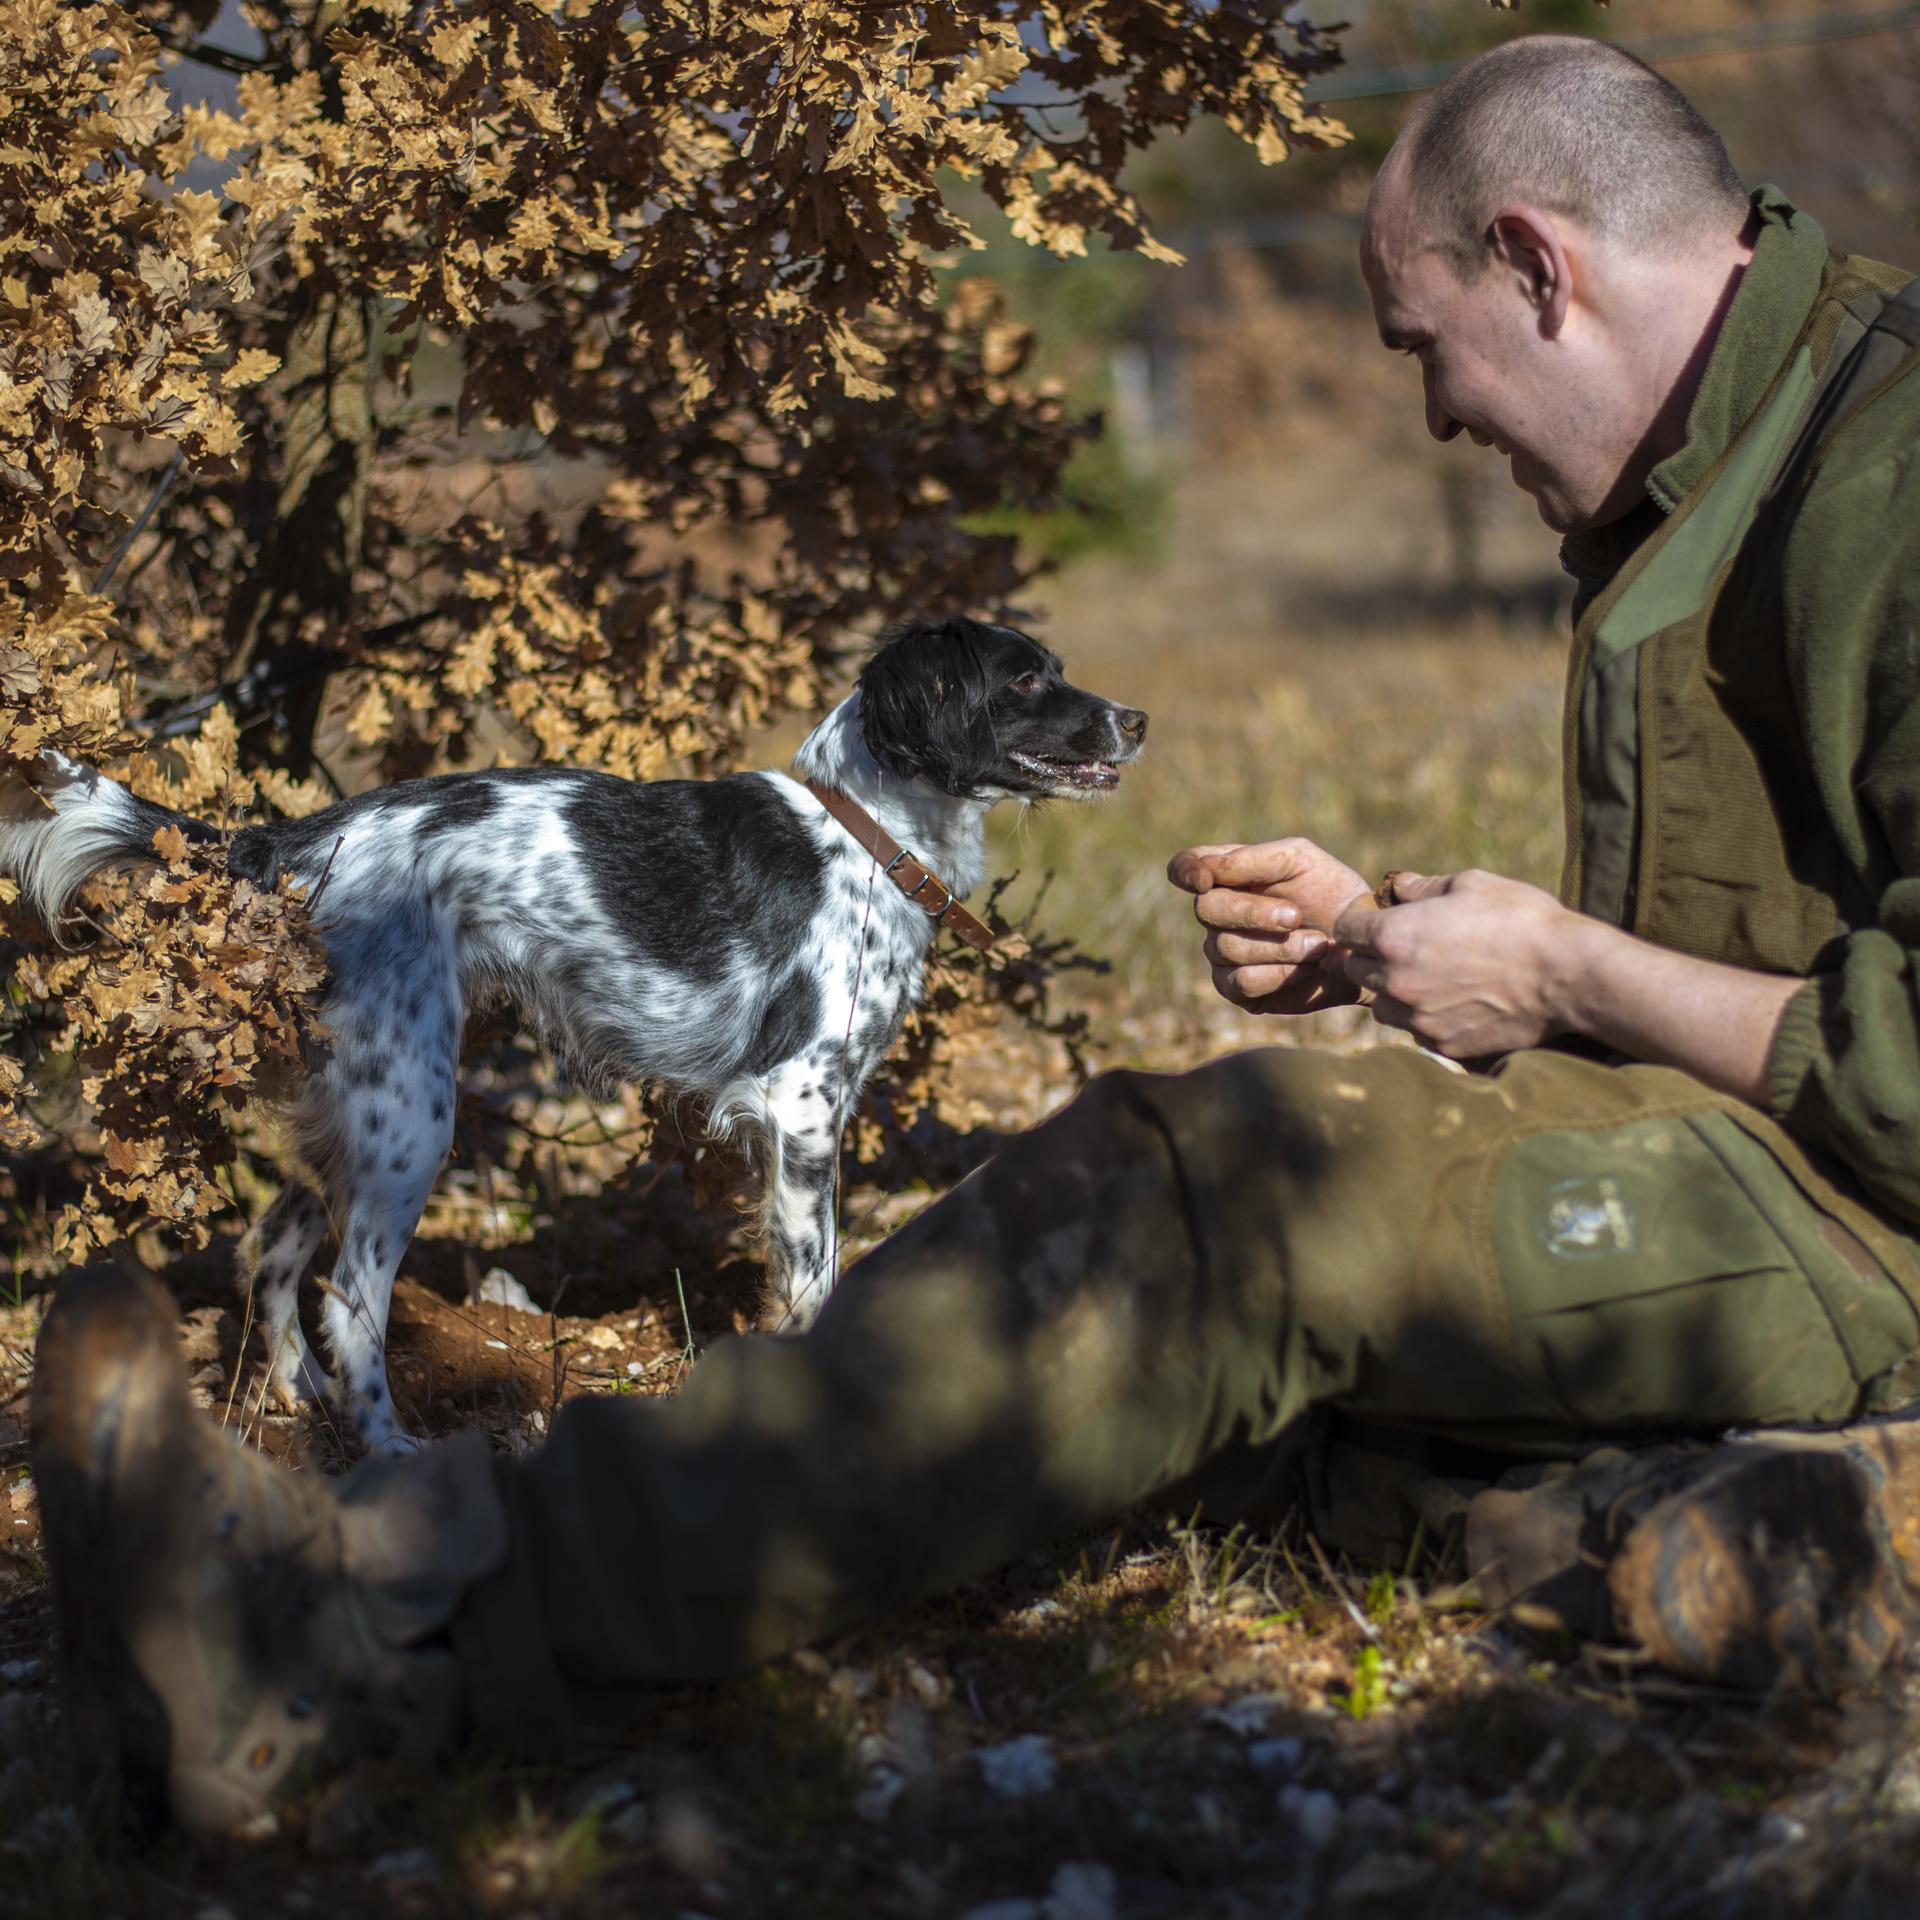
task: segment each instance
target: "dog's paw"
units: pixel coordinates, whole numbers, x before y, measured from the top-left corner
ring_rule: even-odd
[[[270,1369],[266,1385],[268,1400],[278,1411],[291,1415],[311,1414],[322,1410],[331,1404],[334,1392],[333,1382],[310,1353],[302,1355],[284,1355]]]
[[[763,1308],[759,1318],[759,1330],[766,1333],[796,1335],[805,1332],[817,1318],[832,1289],[825,1281],[803,1287],[784,1297],[777,1295]]]

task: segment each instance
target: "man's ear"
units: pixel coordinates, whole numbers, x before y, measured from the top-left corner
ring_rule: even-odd
[[[938,623],[911,620],[889,630],[859,676],[861,732],[867,748],[884,768],[907,777],[922,776],[943,791],[961,797],[971,794],[994,764],[995,750],[988,683],[976,624],[962,618]]]
[[[1534,310],[1541,333],[1550,339],[1563,330],[1573,291],[1574,264],[1557,221],[1550,214],[1523,202],[1503,206],[1491,222],[1495,271],[1514,275],[1524,298]]]

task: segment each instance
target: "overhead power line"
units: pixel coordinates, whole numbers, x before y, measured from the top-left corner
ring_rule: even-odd
[[[1920,3],[1833,14],[1798,15],[1736,27],[1660,34],[1614,43],[1652,64],[1720,54],[1792,48],[1920,29]],[[1188,255],[1225,250],[1279,251],[1349,238],[1359,225],[1358,216],[1324,212],[1281,214],[1169,238],[1169,243]],[[1313,103],[1399,95],[1435,88],[1473,55],[1441,61],[1356,70],[1330,75],[1307,90]],[[995,245],[980,254],[950,262],[952,270],[1012,275],[1069,267],[1077,263],[1025,248],[1010,249]],[[1903,191],[1914,191],[1915,183],[1893,183],[1873,172],[1834,173],[1783,184],[1803,190],[1899,185]]]
[[[1265,252],[1331,244],[1352,245],[1362,223],[1359,213],[1324,212],[1278,213],[1220,223],[1205,229],[1161,233],[1164,242],[1187,257],[1220,252]],[[1909,196],[1920,194],[1920,180],[1895,178],[1872,168],[1826,168],[1769,175],[1772,183],[1791,195],[1886,190]],[[980,253],[960,255],[943,268],[960,274],[983,273],[1004,277],[1085,267],[1087,258],[1065,259],[1022,245],[993,244]],[[1091,257],[1101,261],[1124,260],[1144,266],[1140,256],[1111,249]]]
[[[1789,48],[1920,29],[1920,5],[1909,4],[1834,14],[1815,14],[1755,22],[1742,26],[1653,35],[1614,43],[1651,64],[1721,54]],[[1460,59],[1332,73],[1308,86],[1308,96],[1315,103],[1398,95],[1433,89],[1466,62]]]

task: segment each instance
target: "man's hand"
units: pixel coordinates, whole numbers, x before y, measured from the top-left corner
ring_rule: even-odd
[[[1560,1033],[1584,1034],[1632,1059],[1673,1066],[1755,1105],[1767,1104],[1772,1047],[1786,1006],[1808,983],[1796,977],[1757,974],[1660,948],[1564,907],[1538,887],[1474,870],[1439,878],[1396,873],[1393,904],[1381,910],[1359,874],[1303,839],[1255,845],[1196,847],[1176,855],[1168,869],[1173,883],[1194,894],[1216,989],[1232,1003],[1255,1013],[1305,1013],[1370,997],[1373,1014],[1449,1058],[1471,1059],[1533,1047]]]
[[[1393,905],[1380,910],[1368,898],[1349,905],[1334,924],[1334,938],[1343,950],[1342,973],[1356,987],[1373,993],[1372,1012],[1383,1023],[1410,1031],[1428,1048],[1453,1059],[1469,1059],[1532,1047],[1577,1024],[1569,973],[1577,955],[1579,918],[1540,888],[1475,870],[1447,876],[1395,875]]]
[[[1329,939],[1335,923],[1352,903],[1370,901],[1370,888],[1359,874],[1306,839],[1295,837],[1260,844],[1202,846],[1181,851],[1168,865],[1169,880],[1196,896],[1194,914],[1207,933],[1204,948],[1216,990],[1231,1003],[1255,1014],[1301,1014],[1358,1001],[1362,992],[1340,970],[1341,951]]]

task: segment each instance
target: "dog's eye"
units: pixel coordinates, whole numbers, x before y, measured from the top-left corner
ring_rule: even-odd
[[[1008,691],[1023,697],[1028,697],[1036,694],[1041,690],[1044,676],[1035,670],[1022,675],[1011,682]]]

